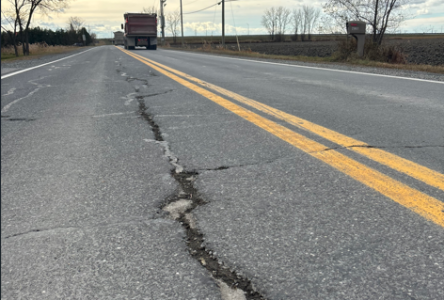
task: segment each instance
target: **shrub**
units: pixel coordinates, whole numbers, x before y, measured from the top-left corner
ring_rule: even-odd
[[[203,41],[202,50],[207,51],[211,50],[212,48],[211,43],[209,43],[205,40]]]
[[[334,61],[345,61],[349,59],[352,55],[354,53],[356,53],[357,49],[357,45],[355,39],[350,39],[352,40],[343,40],[338,43],[338,49],[337,51],[333,53],[332,57]]]
[[[405,64],[406,62],[406,56],[399,47],[392,45],[391,46],[387,46],[383,47],[382,52],[382,56],[388,63],[401,64]]]
[[[367,39],[364,48],[364,55],[363,59],[382,62],[397,64],[406,64],[406,55],[402,51],[402,50],[399,46],[391,45],[385,45],[381,46],[373,43],[371,39]],[[358,58],[356,54],[357,48],[357,44],[355,38],[350,38],[352,39],[342,41],[338,43],[338,49],[332,56],[334,61],[347,61]]]

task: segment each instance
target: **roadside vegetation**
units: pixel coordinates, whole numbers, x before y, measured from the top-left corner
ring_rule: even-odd
[[[23,59],[23,57],[32,56],[32,57],[41,56],[47,54],[68,52],[78,48],[72,46],[86,46],[95,44],[96,34],[85,28],[90,26],[83,26],[85,21],[78,17],[69,17],[66,29],[59,29],[55,31],[38,27],[31,27],[31,21],[34,15],[52,15],[62,13],[68,6],[69,0],[41,0],[37,1],[23,0],[4,0],[1,9],[2,16],[1,49],[1,60]]]
[[[24,56],[22,52],[19,52],[19,57],[16,56],[13,47],[1,47],[1,62],[8,62],[16,60],[30,59],[39,57],[50,54],[57,54],[69,52],[80,48],[76,46],[59,46],[61,45],[54,46],[48,45],[44,43],[40,43],[36,44],[29,44],[29,55]]]

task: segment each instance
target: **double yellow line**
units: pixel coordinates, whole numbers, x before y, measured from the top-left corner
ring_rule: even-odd
[[[240,95],[165,66],[137,54],[118,48],[118,49],[190,89],[227,109],[241,117],[276,136],[303,151],[315,157],[400,204],[419,214],[429,220],[444,227],[444,203],[385,175],[334,150],[325,151],[327,147],[285,127],[269,120],[207,90],[212,90],[267,114],[282,120],[301,129],[314,133],[343,147],[356,152],[381,164],[408,175],[429,185],[444,191],[444,175],[415,163],[380,149],[372,148],[367,144],[326,128]],[[198,85],[191,83],[190,81],[197,83]]]

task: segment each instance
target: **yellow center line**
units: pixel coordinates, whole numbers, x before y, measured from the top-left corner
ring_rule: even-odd
[[[391,199],[427,219],[439,225],[444,227],[444,203],[385,175],[350,158],[334,150],[328,151],[322,151],[327,147],[276,123],[269,120],[211,92],[173,74],[129,52],[118,48],[120,50],[177,82],[214,102],[261,128],[312,156],[322,161]]]
[[[333,142],[339,145],[362,155],[379,163],[387,166],[393,169],[408,175],[429,185],[444,191],[444,175],[438,172],[383,150],[371,147],[366,143],[349,137],[324,127],[298,117],[289,114],[264,104],[217,86],[155,62],[147,58],[137,55],[139,57],[167,70],[227,96],[237,101],[250,106],[299,128],[309,131]]]

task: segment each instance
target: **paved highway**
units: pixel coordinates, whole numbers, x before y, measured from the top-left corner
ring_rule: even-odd
[[[444,299],[444,97],[444,82],[396,77],[167,50],[149,51],[139,49],[127,51],[119,47],[103,46],[30,70],[12,70],[2,75],[1,88],[2,235],[1,240],[2,299]]]

